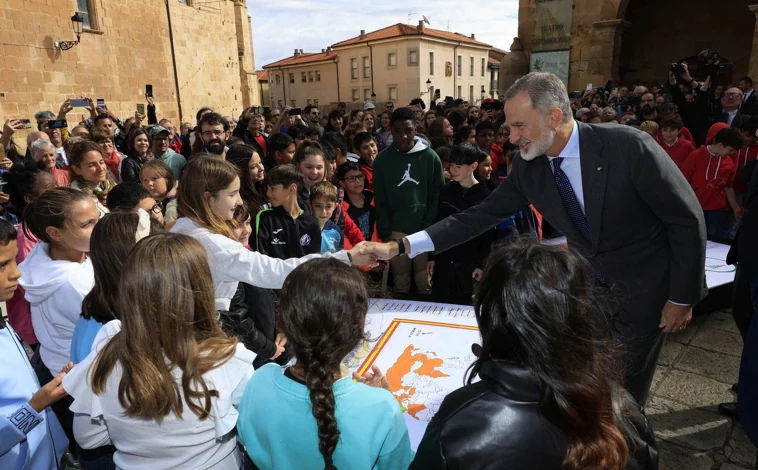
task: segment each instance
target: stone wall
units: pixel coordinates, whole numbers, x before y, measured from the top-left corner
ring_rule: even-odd
[[[56,110],[66,98],[82,96],[105,99],[109,108],[124,118],[134,113],[137,103],[145,103],[144,92],[145,84],[152,84],[159,117],[178,119],[179,111],[173,67],[165,0],[130,0],[126,2],[107,0],[91,0],[93,29],[82,34],[81,43],[67,52],[53,48],[53,41],[75,39],[69,19],[77,3],[71,0],[69,8],[53,8],[48,0],[4,0],[0,15],[0,119],[31,117],[40,109]],[[249,22],[242,0],[226,0],[194,7],[184,5],[178,0],[169,0],[183,120],[193,122],[196,109],[208,105],[224,114],[238,115],[246,104],[259,105]],[[69,116],[69,121],[76,121],[87,112],[77,107]],[[240,64],[254,75],[243,84]],[[244,18],[238,29],[237,23]]]

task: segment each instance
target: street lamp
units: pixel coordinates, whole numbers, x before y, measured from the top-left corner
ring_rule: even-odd
[[[430,105],[434,98],[433,95],[433,88],[432,83],[430,79],[429,78],[426,82],[427,90],[429,95],[429,99]]]
[[[483,101],[486,95],[485,87],[483,84],[481,87],[481,98]]]
[[[76,36],[76,41],[57,41],[53,43],[56,49],[63,50],[68,50],[79,44],[81,35],[83,30],[84,18],[77,11],[71,18],[73,29]]]
[[[371,101],[374,102],[376,101],[376,95],[377,97],[376,93],[372,90],[371,97]]]

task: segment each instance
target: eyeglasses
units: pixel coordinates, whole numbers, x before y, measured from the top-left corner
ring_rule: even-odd
[[[316,117],[320,116],[320,112],[313,112],[309,115]]]
[[[729,98],[742,97],[742,93],[734,92],[729,92],[724,94],[725,97]]]
[[[161,208],[159,204],[155,204],[149,211],[155,214],[158,214],[162,212]]]
[[[208,137],[217,137],[222,135],[226,132],[222,130],[207,130],[202,133],[203,136]]]
[[[346,181],[350,183],[361,182],[365,180],[365,175],[361,174],[362,175],[356,175],[350,176],[345,178]]]
[[[153,141],[167,141],[169,140],[168,136],[155,136],[154,138],[153,136]]]

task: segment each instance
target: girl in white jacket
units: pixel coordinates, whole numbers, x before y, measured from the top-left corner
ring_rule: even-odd
[[[280,260],[248,250],[237,241],[228,223],[233,219],[236,207],[241,205],[239,172],[233,164],[217,158],[204,156],[195,158],[183,169],[178,194],[178,220],[170,231],[185,234],[197,239],[205,248],[207,252],[215,289],[215,304],[217,310],[228,310],[239,281],[263,288],[280,289],[287,275],[297,266],[310,259],[321,257],[333,257],[348,264],[365,265],[373,264],[376,259],[371,255],[361,255],[362,243],[347,251]]]

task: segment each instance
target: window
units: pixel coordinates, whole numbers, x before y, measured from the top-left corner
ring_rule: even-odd
[[[314,80],[314,73],[312,72],[308,72],[308,80],[309,82],[313,82]]]
[[[486,61],[487,60],[483,57],[481,60],[481,77],[485,77]]]
[[[474,86],[472,85],[470,85],[469,90],[469,102],[473,104],[475,102],[474,97]]]
[[[275,81],[277,85],[281,84],[281,78],[279,74],[276,74],[275,77]]]
[[[93,29],[93,22],[91,16],[91,10],[90,0],[77,0],[77,11],[83,18],[83,28]]]
[[[462,98],[462,87],[459,85],[457,88],[457,98]]]
[[[291,100],[291,107],[297,107],[296,102],[296,100]]]
[[[295,77],[294,73],[290,73],[289,76],[289,82],[290,84],[294,84],[295,82]]]
[[[413,66],[419,65],[418,64],[418,51],[414,49],[408,51],[408,65]]]
[[[396,53],[392,52],[388,54],[388,67],[396,67],[397,65],[397,57]]]
[[[281,110],[283,107],[283,102],[282,100],[278,100],[278,106]]]
[[[429,75],[434,75],[434,52],[429,52]]]
[[[358,61],[355,57],[350,59],[351,69],[351,79],[355,80],[359,78],[358,75]]]
[[[462,56],[460,55],[458,56],[457,57],[457,76],[462,76]]]
[[[474,75],[474,57],[470,57],[470,76],[473,77]]]
[[[396,101],[397,99],[397,87],[395,86],[390,86],[388,89],[389,100],[392,101]]]
[[[352,89],[352,101],[354,102],[358,102],[360,98],[359,97],[359,89]]]
[[[307,81],[307,76],[306,72],[301,72],[301,81],[304,83],[308,82]]]
[[[314,105],[318,106],[319,104],[319,99],[314,99],[313,102]]]
[[[315,81],[320,83],[321,79],[320,71],[316,71],[315,74]]]
[[[364,95],[363,99],[365,103],[366,102],[371,101],[371,89],[366,88],[365,90],[364,88]]]
[[[366,57],[363,57],[363,78],[369,78],[371,77],[370,64],[370,59],[367,55]]]

